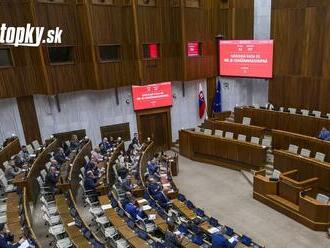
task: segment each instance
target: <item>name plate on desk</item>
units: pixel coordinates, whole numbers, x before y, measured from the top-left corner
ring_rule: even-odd
[[[207,230],[210,234],[213,234],[219,232],[221,231],[219,229],[215,227],[212,227]]]
[[[112,207],[112,205],[111,204],[107,204],[105,205],[101,205],[102,210],[111,209]]]

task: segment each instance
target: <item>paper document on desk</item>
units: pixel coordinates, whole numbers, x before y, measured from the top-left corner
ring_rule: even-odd
[[[208,229],[208,232],[211,234],[213,234],[219,232],[221,231],[219,229],[215,227],[212,227]]]
[[[142,210],[145,211],[152,209],[150,208],[152,207],[148,205],[144,205],[143,207],[142,205]]]
[[[147,200],[146,199],[142,199],[137,201],[139,204],[143,204],[147,203]]]
[[[155,220],[156,218],[156,214],[152,214],[148,216],[148,220]]]
[[[111,209],[112,207],[112,205],[110,204],[104,204],[106,205],[101,205],[102,210]]]
[[[30,245],[28,241],[26,240],[17,248],[26,248],[30,247]]]
[[[73,222],[68,223],[67,225],[68,227],[76,225],[75,224],[74,220]]]

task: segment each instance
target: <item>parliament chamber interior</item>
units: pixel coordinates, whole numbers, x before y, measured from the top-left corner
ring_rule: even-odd
[[[178,247],[227,248],[330,248],[330,0],[0,0],[0,248],[70,248],[111,248],[174,248]]]

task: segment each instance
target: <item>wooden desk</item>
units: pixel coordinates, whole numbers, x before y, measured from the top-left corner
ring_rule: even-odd
[[[230,132],[234,133],[234,138],[236,139],[238,138],[238,134],[242,134],[247,136],[247,140],[250,141],[252,136],[257,137],[261,139],[263,138],[266,131],[266,128],[264,127],[248,125],[244,125],[240,123],[223,121],[212,120],[208,119],[207,121],[206,119],[202,125],[203,128],[211,129],[214,133],[214,130],[221,130],[225,132]]]
[[[6,213],[7,217],[7,225],[9,230],[14,236],[14,241],[17,242],[23,235],[22,228],[20,223],[19,206],[19,196],[16,192],[12,192],[7,194],[7,203],[6,201],[7,207]]]
[[[315,157],[316,152],[320,152],[326,154],[325,161],[330,162],[330,142],[328,141],[324,141],[317,138],[295,133],[279,130],[272,130],[273,145],[273,149],[282,150],[286,150],[288,149],[290,144],[292,144],[296,145],[300,148],[304,148],[310,150],[311,150],[311,157]]]
[[[274,168],[282,172],[290,171],[295,169],[299,170],[299,174],[301,175],[301,180],[310,179],[308,178],[315,177],[319,178],[319,182],[318,186],[322,191],[330,192],[330,163],[320,161],[310,158],[303,157],[299,155],[291,153],[287,151],[283,150],[273,150],[274,158]]]
[[[299,192],[295,190],[300,188],[290,184],[285,184],[287,187],[283,190],[276,190],[283,185],[282,181],[283,177],[280,177],[280,180],[275,182],[271,182],[264,176],[260,173],[257,173],[254,177],[253,194],[253,198],[267,205],[306,226],[314,230],[321,231],[326,231],[330,226],[330,205],[323,204],[315,200],[315,194],[311,197],[303,192],[305,191]],[[313,192],[313,189],[308,189],[307,192]],[[292,186],[292,190],[288,190],[290,186]],[[304,191],[304,188],[299,189]]]
[[[241,170],[241,169],[248,170],[253,169],[258,170],[266,164],[266,148],[256,144],[235,140],[228,139],[212,135],[208,135],[187,130],[179,130],[180,154],[189,158],[197,161],[215,164],[220,166],[224,166],[232,169]]]
[[[116,228],[118,232],[122,235],[124,239],[129,240],[129,239],[137,236],[131,228],[126,225],[122,225],[117,228]]]
[[[89,242],[83,235],[79,229],[79,228],[74,225],[67,226],[69,225],[67,224],[74,222],[74,218],[70,215],[70,211],[68,203],[63,194],[59,195],[56,195],[55,198],[56,205],[62,222],[64,226],[65,230],[74,246],[78,248],[92,247],[92,246]]]
[[[135,236],[129,239],[128,240],[129,244],[133,247],[138,248],[146,248],[150,247],[146,241],[142,239],[137,236]]]
[[[276,129],[305,135],[314,137],[318,137],[319,133],[323,127],[327,127],[327,129],[330,129],[330,120],[325,118],[319,118],[311,116],[304,116],[300,114],[291,114],[287,112],[282,112],[263,109],[259,109],[248,107],[236,107],[234,111],[235,115],[235,122],[242,123],[243,117],[247,117],[251,118],[251,125],[266,127],[269,129]]]
[[[7,144],[0,152],[0,168],[4,170],[3,164],[5,161],[9,161],[12,156],[18,153],[19,153],[20,149],[20,143],[18,138],[16,137]]]
[[[22,190],[22,189],[28,185],[27,179],[26,177],[26,173],[24,172],[21,173],[15,176],[14,181],[13,179],[13,184],[18,187],[18,188]]]
[[[185,205],[186,204],[182,202],[177,199],[173,199],[172,202],[174,207],[178,209],[187,219],[192,220],[198,217],[197,216],[197,215]]]

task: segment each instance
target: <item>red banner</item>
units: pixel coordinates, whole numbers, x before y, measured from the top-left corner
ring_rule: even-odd
[[[187,45],[187,53],[188,57],[193,57],[201,55],[199,53],[199,42],[189,42]]]
[[[219,67],[220,65],[219,71],[221,76],[253,77],[262,78],[272,78],[273,70],[273,40],[221,40],[219,43]]]
[[[132,94],[133,100],[134,110],[138,110],[154,108],[163,107],[172,105],[172,87],[171,82],[163,82],[165,83],[152,84],[144,86],[132,86]]]

